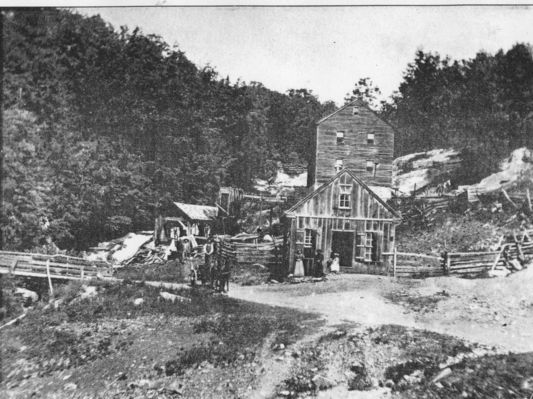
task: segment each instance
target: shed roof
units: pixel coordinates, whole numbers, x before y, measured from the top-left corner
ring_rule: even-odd
[[[174,202],[174,205],[184,214],[191,220],[206,221],[211,221],[215,219],[218,214],[218,210],[216,207],[200,205],[187,204],[178,202]]]

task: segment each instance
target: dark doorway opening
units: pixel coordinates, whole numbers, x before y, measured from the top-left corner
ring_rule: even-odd
[[[354,232],[336,231],[332,231],[332,252],[337,252],[340,256],[340,266],[351,267],[352,265],[353,254],[354,236]]]
[[[221,206],[224,210],[229,212],[229,193],[222,193],[221,196],[221,201],[220,199],[221,204],[220,204]]]

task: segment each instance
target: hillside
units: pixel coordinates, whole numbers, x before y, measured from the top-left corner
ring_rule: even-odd
[[[115,29],[98,17],[83,17],[68,10],[14,10],[6,13],[4,27],[5,69],[4,98],[4,212],[2,221],[3,247],[7,249],[29,249],[41,244],[49,235],[59,247],[79,250],[132,231],[152,228],[154,214],[159,206],[171,200],[196,203],[212,203],[220,185],[233,185],[248,189],[256,178],[270,178],[278,162],[308,163],[315,120],[332,111],[332,104],[321,104],[311,92],[303,89],[282,94],[268,89],[258,83],[232,82],[219,76],[213,68],[194,65],[181,49],[169,46],[157,36],[144,34],[138,29]]]
[[[3,37],[4,43],[3,130],[4,134],[2,244],[5,249],[28,250],[52,241],[62,248],[78,251],[129,232],[151,229],[157,209],[170,201],[204,204],[213,202],[219,187],[232,185],[251,191],[257,181],[272,182],[274,191],[294,177],[275,175],[280,165],[309,165],[314,155],[315,122],[336,108],[332,102],[321,103],[311,91],[304,88],[278,93],[257,82],[233,82],[218,75],[213,67],[196,65],[188,59],[184,49],[170,46],[159,37],[124,27],[117,30],[98,17],[84,17],[72,11],[51,9],[16,9],[4,13]],[[396,128],[395,153],[400,156],[442,148],[461,154],[462,165],[454,177],[461,184],[474,184],[497,170],[502,159],[518,147],[532,148],[532,111],[533,58],[530,45],[518,43],[506,52],[502,50],[493,55],[481,52],[472,59],[453,62],[437,54],[417,52],[413,61],[408,64],[397,93],[376,112]],[[372,100],[369,79],[360,79],[348,99]],[[407,192],[415,187],[406,183]],[[434,168],[441,179],[447,178]],[[415,158],[406,163],[418,164]],[[435,179],[435,174],[422,179]]]

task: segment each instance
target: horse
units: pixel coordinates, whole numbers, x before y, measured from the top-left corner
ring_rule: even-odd
[[[230,263],[229,260],[222,260],[218,265],[216,273],[216,289],[220,292],[229,292],[229,282],[231,271]]]

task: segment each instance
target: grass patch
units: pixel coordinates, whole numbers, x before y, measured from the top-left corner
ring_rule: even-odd
[[[384,294],[383,296],[394,303],[403,305],[410,310],[414,312],[424,313],[425,312],[430,312],[436,309],[438,303],[449,298],[450,294],[444,290],[431,295],[423,296],[412,296],[403,292],[389,292]]]
[[[452,371],[451,375],[440,381],[440,385],[430,384],[425,384],[410,386],[399,395],[403,398],[414,398],[427,397],[444,399],[457,397],[472,398],[505,398],[514,399],[529,398],[533,393],[533,353],[511,354],[502,355],[488,355],[473,359],[467,359],[451,367]]]
[[[233,266],[230,282],[244,286],[257,285],[263,284],[269,281],[271,274],[268,267],[262,267],[258,265],[243,264],[237,263]]]
[[[132,264],[116,270],[115,274],[116,278],[140,281],[163,281],[168,282],[183,283],[187,282],[190,270],[190,266],[185,263],[181,264],[178,260],[174,260],[161,264],[151,264],[147,265],[139,264]]]
[[[167,363],[163,369],[167,375],[183,373],[187,368],[197,366],[203,362],[208,362],[217,367],[224,367],[237,361],[250,362],[254,360],[266,337],[274,335],[273,340],[278,343],[283,343],[285,347],[293,343],[315,326],[318,327],[318,322],[314,322],[314,316],[289,310],[284,308],[275,308],[241,302],[238,306],[228,312],[204,316],[194,324],[194,332],[200,334],[209,333],[215,338],[206,345],[192,348],[179,354],[177,358]],[[258,312],[261,307],[262,312]]]
[[[294,398],[303,393],[310,393],[318,391],[321,388],[312,380],[316,375],[324,370],[326,365],[321,346],[314,346],[316,347],[307,346],[302,352],[301,356],[295,366],[291,371],[290,377],[284,380],[281,385],[279,391],[287,391],[290,393],[290,397]]]
[[[172,292],[191,300],[173,303],[160,298],[160,289],[140,283],[125,282],[118,284],[94,281],[90,283],[97,286],[96,298],[79,299],[80,284],[72,283],[57,287],[56,292],[64,302],[55,311],[53,306],[46,309],[41,307],[31,311],[22,323],[4,330],[7,346],[3,352],[4,359],[2,369],[5,376],[12,370],[6,365],[18,362],[17,373],[4,380],[13,382],[22,381],[29,376],[40,377],[62,370],[83,367],[86,371],[91,364],[100,364],[110,358],[116,359],[122,357],[130,369],[135,358],[139,366],[144,361],[142,355],[132,349],[147,346],[168,345],[168,340],[176,336],[176,340],[184,343],[170,348],[157,356],[155,368],[149,367],[150,373],[161,375],[180,374],[207,361],[215,366],[224,367],[240,362],[251,362],[262,347],[267,336],[274,334],[276,338],[288,343],[305,334],[316,319],[315,315],[302,313],[292,310],[245,302],[213,293],[209,290],[177,290]],[[143,344],[146,339],[162,339],[161,343],[151,342]],[[138,298],[143,298],[143,304],[135,306],[133,301]],[[155,332],[144,332],[146,326]]]

